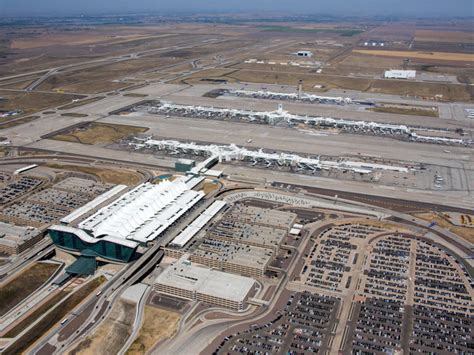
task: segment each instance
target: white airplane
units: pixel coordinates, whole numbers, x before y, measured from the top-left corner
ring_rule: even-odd
[[[254,141],[252,139],[248,139],[247,142],[247,143],[251,143]]]

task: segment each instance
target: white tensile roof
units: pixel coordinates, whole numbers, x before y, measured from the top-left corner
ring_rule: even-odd
[[[79,224],[80,228],[90,231],[94,237],[111,236],[116,238],[132,240],[144,243],[155,239],[173,223],[183,215],[203,197],[205,193],[191,190],[183,177],[172,181],[164,181],[157,185],[146,183],[140,185],[100,210],[84,221]]]

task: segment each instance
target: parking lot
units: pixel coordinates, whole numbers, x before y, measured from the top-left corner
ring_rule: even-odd
[[[341,292],[349,287],[352,281],[351,268],[357,261],[364,249],[365,240],[368,236],[381,233],[384,229],[370,225],[359,224],[341,223],[342,224],[330,226],[320,232],[316,237],[316,242],[312,248],[304,264],[301,275],[301,280],[305,285],[313,287],[337,292]]]
[[[10,202],[32,191],[43,183],[42,179],[27,176],[23,176],[16,180],[11,182],[4,187],[0,189],[0,204],[5,204]]]
[[[236,354],[240,353],[253,354],[284,354],[323,353],[328,350],[331,342],[331,331],[336,321],[336,315],[339,305],[339,300],[333,297],[321,296],[307,292],[290,295],[284,308],[276,314],[274,318],[265,324],[254,324],[248,329],[226,337],[214,354]]]
[[[466,354],[472,351],[472,314],[473,308],[472,287],[468,273],[455,257],[445,250],[424,240],[407,235],[391,234],[378,239],[371,244],[356,296],[356,300],[352,305],[352,317],[347,324],[347,339],[344,350],[362,354],[367,351],[384,353],[400,351],[406,353],[455,353]]]
[[[82,206],[113,186],[110,184],[104,184],[98,183],[92,180],[74,177],[69,177],[44,190],[33,193],[24,200],[7,207],[0,211],[0,219],[7,222],[12,222],[16,224],[37,227],[41,227],[45,225],[54,223],[74,210]],[[34,188],[35,183],[39,184],[43,181],[38,179],[33,179],[33,181],[27,180],[24,187],[28,191]]]

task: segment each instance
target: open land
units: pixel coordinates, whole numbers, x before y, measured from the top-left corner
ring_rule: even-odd
[[[85,144],[91,144],[112,143],[131,135],[136,135],[144,132],[148,129],[138,127],[122,125],[114,125],[98,123],[92,123],[82,127],[78,127],[71,132],[67,132],[62,134],[58,134],[52,137],[53,139],[62,141],[75,142]]]
[[[316,17],[250,17],[239,15],[170,16],[167,20],[151,15],[59,19],[13,20],[0,29],[0,132],[3,153],[0,161],[1,219],[5,222],[47,230],[53,223],[79,230],[81,222],[110,208],[125,208],[100,229],[100,235],[75,233],[43,238],[18,254],[0,254],[0,274],[7,282],[0,290],[0,315],[9,319],[0,347],[2,353],[138,354],[151,352],[173,354],[420,352],[469,352],[472,323],[473,292],[474,128],[473,24],[466,20],[392,19],[328,19]],[[174,195],[197,194],[203,198],[151,240],[134,242],[135,229],[161,226],[185,206],[168,212]],[[61,262],[66,270],[80,256],[94,260],[94,276],[59,271],[56,284],[44,286]],[[171,186],[157,199],[124,203],[117,198],[137,192],[149,181],[152,187]],[[237,280],[248,286],[246,295],[225,294],[228,280]],[[416,70],[414,79],[386,79],[385,70]],[[170,271],[183,273],[170,280],[176,287],[167,287],[161,280]],[[202,275],[219,271],[213,279],[199,280]],[[136,243],[130,263],[123,258]],[[119,192],[110,190],[117,184],[128,185]],[[80,208],[80,216],[64,218]],[[221,210],[209,212],[218,200]],[[206,287],[211,282],[222,282],[219,287]],[[187,274],[195,266],[200,272]]]
[[[11,354],[17,353],[26,350],[30,346],[49,330],[63,319],[65,315],[72,310],[88,296],[92,292],[105,281],[105,277],[98,277],[82,286],[79,290],[69,295],[67,291],[62,291],[58,296],[51,299],[35,312],[35,316],[29,318],[11,331],[6,336],[13,336],[17,335],[32,325],[27,332],[20,336],[9,350]]]
[[[133,185],[137,183],[140,179],[138,173],[130,171],[124,170],[117,170],[98,168],[93,167],[89,166],[71,165],[65,165],[52,162],[47,165],[54,169],[82,172],[87,174],[96,175],[98,179],[104,183],[121,184],[126,184]]]
[[[132,344],[127,352],[129,355],[141,354],[145,353],[152,349],[155,344],[173,336],[177,330],[180,317],[178,313],[163,309],[162,309],[147,305],[144,310],[145,316],[137,338]]]
[[[69,354],[95,354],[98,352],[105,354],[117,354],[124,344],[124,340],[130,335],[135,313],[135,308],[133,304],[123,301],[119,301],[114,307],[110,315],[104,324],[97,329],[91,336],[85,339],[75,347]]]
[[[31,294],[50,278],[57,269],[58,265],[47,263],[37,263],[19,275],[14,279],[3,285],[0,289],[0,296],[2,300],[2,304],[0,310],[0,315],[4,314]]]
[[[474,55],[472,54],[455,53],[433,52],[422,52],[400,51],[371,50],[355,50],[356,53],[369,54],[377,56],[381,56],[411,58],[430,59],[442,61],[461,61],[472,62],[474,59]]]

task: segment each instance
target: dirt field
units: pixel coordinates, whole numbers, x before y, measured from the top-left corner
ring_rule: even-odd
[[[474,43],[474,32],[445,31],[422,30],[416,30],[415,35],[415,41],[436,42],[442,42],[465,43]]]
[[[373,38],[376,39],[381,39],[389,41],[407,41],[407,42],[411,40],[416,29],[416,24],[413,22],[393,22],[395,23],[386,24],[378,26],[372,30],[368,31],[364,34],[364,38],[368,40]]]
[[[65,94],[28,92],[30,93],[6,91],[0,90],[0,96],[8,100],[0,101],[0,110],[10,111],[11,110],[20,110],[24,113],[21,115],[27,115],[71,102],[74,99],[79,99],[83,96]]]
[[[109,124],[92,122],[85,127],[77,128],[71,132],[55,135],[50,139],[85,144],[91,144],[89,145],[112,143],[131,135],[147,132],[148,129],[143,127],[130,126],[117,124]]]
[[[38,88],[38,90],[50,91],[60,89],[67,92],[88,93],[92,94],[97,93],[122,89],[134,84],[132,83],[114,81],[123,77],[132,75],[135,73],[158,68],[175,63],[176,60],[172,58],[146,58],[142,59],[136,59],[132,61],[125,61],[98,66],[52,76],[41,84]]]
[[[397,69],[402,67],[402,60],[398,58],[379,57],[375,56],[361,54],[350,52],[349,55],[339,58],[336,63],[332,63],[330,67],[324,68],[323,73],[327,74],[348,75],[360,74],[377,75],[381,76],[387,68]]]
[[[154,345],[163,340],[172,337],[175,333],[177,329],[180,317],[179,313],[174,312],[146,305],[145,307],[144,320],[138,336],[129,349],[126,354],[129,355],[136,355],[143,354],[152,349]]]
[[[99,327],[89,336],[77,345],[69,354],[73,355],[77,354],[86,355],[93,355],[97,354],[106,355],[114,355],[118,353],[132,332],[132,328],[135,317],[136,305],[120,300],[114,305],[111,313]]]
[[[109,35],[87,33],[85,30],[84,32],[68,34],[56,33],[44,33],[34,37],[17,39],[12,41],[11,48],[16,49],[27,49],[60,45],[69,46],[74,46],[101,43],[106,42],[110,44],[121,44],[138,40],[147,40],[170,36],[171,35],[165,34],[152,36],[148,35],[143,36],[138,34],[122,35],[116,36],[111,34]]]
[[[429,83],[412,81],[392,80],[347,77],[336,75],[288,73],[265,71],[237,70],[229,71],[226,73],[224,69],[219,71],[213,70],[208,72],[204,71],[181,80],[186,83],[191,83],[202,82],[203,78],[219,80],[227,80],[230,82],[245,82],[264,83],[286,85],[297,85],[301,79],[303,82],[303,87],[305,91],[314,92],[322,92],[318,89],[315,89],[315,85],[321,85],[325,91],[332,88],[346,90],[356,90],[360,91],[398,95],[404,95],[422,97],[433,99],[437,95],[442,95],[443,100],[454,101],[467,101],[471,99],[471,95],[464,85],[456,84],[434,83]]]
[[[367,54],[377,56],[408,58],[424,59],[444,61],[453,61],[458,62],[462,61],[469,62],[474,62],[474,54],[460,53],[436,52],[423,52],[401,51],[377,50],[353,50],[353,52],[358,53]]]
[[[58,265],[54,264],[37,262],[30,268],[22,272],[19,276],[0,288],[0,316],[3,316],[7,312],[18,304],[31,294],[49,279],[58,268]]]
[[[469,227],[456,226],[451,223],[441,215],[433,213],[421,213],[413,215],[421,219],[432,222],[436,222],[439,226],[448,230],[458,235],[462,238],[466,240],[471,243],[474,243],[474,229]]]
[[[140,175],[134,171],[121,169],[122,170],[107,169],[87,166],[73,165],[53,163],[48,163],[47,166],[54,169],[58,169],[65,170],[82,172],[88,174],[94,175],[101,181],[105,183],[120,184],[130,185],[134,185],[138,184],[141,180]]]
[[[208,194],[218,189],[219,188],[219,184],[211,182],[205,182],[203,186],[203,192],[206,194]]]

